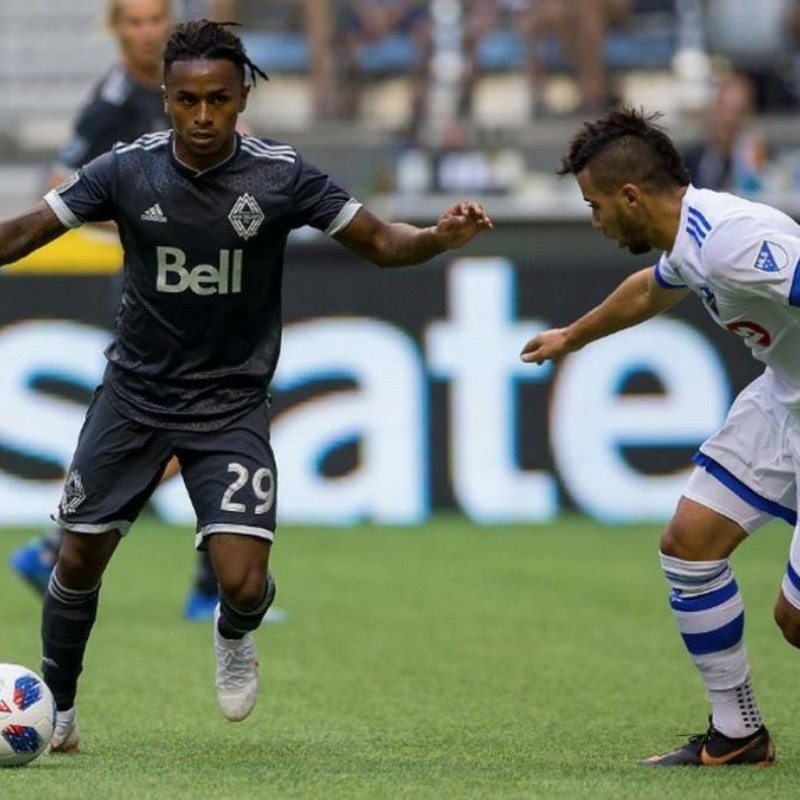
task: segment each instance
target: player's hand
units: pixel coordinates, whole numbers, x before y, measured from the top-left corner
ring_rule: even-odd
[[[446,249],[455,249],[467,244],[480,230],[490,230],[494,228],[494,223],[489,215],[479,203],[472,201],[461,201],[456,203],[441,215],[434,229],[436,235],[440,238]]]
[[[557,359],[576,349],[570,345],[567,334],[568,328],[559,328],[543,331],[526,343],[521,352],[521,360],[526,363],[542,364],[546,361]]]

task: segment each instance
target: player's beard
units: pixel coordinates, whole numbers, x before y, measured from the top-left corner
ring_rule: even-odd
[[[620,234],[619,239],[620,246],[625,247],[632,255],[639,255],[647,253],[652,249],[652,245],[646,237],[643,226],[629,219],[625,219],[618,212],[617,223]]]

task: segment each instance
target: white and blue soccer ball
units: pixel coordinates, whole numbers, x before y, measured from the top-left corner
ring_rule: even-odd
[[[0,663],[0,767],[21,766],[33,760],[43,752],[52,736],[55,724],[56,707],[53,695],[40,676],[19,664]]]

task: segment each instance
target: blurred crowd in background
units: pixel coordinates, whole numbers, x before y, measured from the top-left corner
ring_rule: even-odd
[[[373,192],[420,193],[474,191],[510,195],[530,188],[542,166],[579,121],[625,102],[664,112],[669,129],[686,145],[686,158],[696,184],[750,193],[800,190],[800,133],[792,130],[800,102],[800,0],[201,0],[175,2],[176,16],[240,21],[250,56],[274,78],[265,91],[255,93],[249,122],[256,133],[280,138],[282,129],[303,133],[350,146],[378,136],[391,156],[391,166],[357,178]],[[7,95],[0,111],[0,140],[12,154],[44,149],[64,135],[58,124],[69,117],[108,60],[109,46],[103,39],[104,0],[79,0],[63,5],[44,0],[4,0],[0,9],[0,79]]]

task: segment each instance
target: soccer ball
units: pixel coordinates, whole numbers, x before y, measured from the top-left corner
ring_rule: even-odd
[[[0,663],[0,767],[20,766],[33,760],[43,752],[52,736],[55,724],[56,708],[52,693],[41,678],[35,673],[23,666],[15,664]]]

